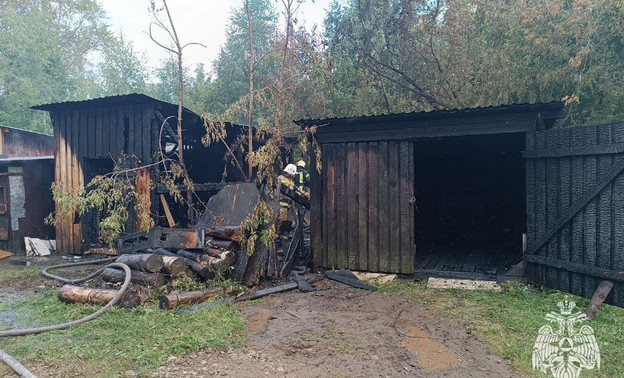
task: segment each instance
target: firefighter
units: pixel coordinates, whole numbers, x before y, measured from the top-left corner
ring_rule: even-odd
[[[280,193],[280,198],[279,202],[280,206],[279,217],[280,232],[290,232],[293,226],[292,222],[294,221],[293,210],[293,205],[292,200],[285,195]],[[293,179],[297,172],[297,167],[293,164],[288,164],[284,169],[282,174],[278,177],[278,181],[283,185],[288,186],[291,190],[295,190],[295,183]]]
[[[297,163],[297,169],[295,177],[295,182],[300,192],[304,194],[308,200],[310,197],[309,188],[310,180],[310,176],[309,172],[305,169],[306,165],[305,161],[299,160]]]

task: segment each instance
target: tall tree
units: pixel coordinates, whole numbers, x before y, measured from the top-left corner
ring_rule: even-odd
[[[148,71],[143,63],[146,59],[145,54],[138,54],[134,48],[132,42],[125,39],[121,33],[117,36],[113,36],[105,47],[102,56],[102,60],[98,65],[97,76],[98,82],[101,87],[102,95],[114,95],[128,93],[143,93],[147,90]]]
[[[88,54],[102,48],[109,35],[105,22],[105,14],[95,0],[1,0],[0,5],[0,83],[0,123],[41,131],[50,132],[49,119],[40,113],[27,108],[34,104],[83,98],[93,89],[89,73],[90,66],[88,58]]]

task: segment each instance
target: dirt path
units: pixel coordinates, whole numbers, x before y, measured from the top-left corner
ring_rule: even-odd
[[[248,377],[274,376],[281,377],[391,377],[395,376],[458,377],[518,377],[500,357],[487,353],[485,344],[462,327],[442,320],[433,313],[400,297],[378,292],[373,293],[350,288],[340,284],[324,282],[324,290],[306,294],[291,292],[272,296],[259,303],[244,304],[240,308],[248,322],[249,338],[248,347],[226,351],[205,351],[169,359],[168,363],[153,374],[160,377],[217,376]]]

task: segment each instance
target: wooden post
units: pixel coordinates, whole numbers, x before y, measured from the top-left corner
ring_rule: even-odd
[[[131,277],[131,282],[151,287],[160,287],[166,285],[166,280],[164,275],[160,273],[146,273],[133,270]],[[112,268],[105,268],[102,273],[101,276],[102,279],[107,282],[119,283],[124,281],[125,275],[124,271]]]
[[[172,309],[182,305],[203,302],[210,298],[223,294],[229,294],[234,292],[234,289],[227,287],[219,287],[205,290],[188,292],[178,292],[176,291],[160,297],[160,309]]]
[[[159,272],[164,266],[162,256],[153,254],[125,254],[118,257],[116,261],[128,265],[132,269],[143,271],[152,272]]]
[[[113,289],[101,289],[87,288],[71,285],[65,285],[59,290],[58,297],[61,301],[73,303],[92,303],[90,304],[106,303],[110,302],[115,296],[119,290]],[[150,298],[146,294],[135,288],[128,288],[120,303],[124,307],[131,308],[147,302]]]
[[[611,281],[603,280],[599,284],[588,305],[585,311],[585,314],[588,319],[591,319],[595,316],[595,312],[600,308],[602,304],[609,294],[615,284]]]

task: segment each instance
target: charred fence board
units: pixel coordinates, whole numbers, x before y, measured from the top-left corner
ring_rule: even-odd
[[[600,280],[609,279],[615,281],[615,287],[605,302],[624,307],[624,231],[624,197],[624,151],[611,147],[624,142],[624,123],[614,123],[562,129],[555,129],[528,133],[526,141],[527,195],[527,220],[528,248],[524,257],[527,264],[527,274],[530,279],[542,284],[588,298],[592,296]],[[546,153],[552,149],[558,153]],[[568,156],[562,151],[569,151]]]

